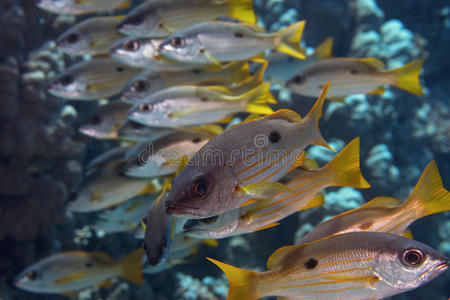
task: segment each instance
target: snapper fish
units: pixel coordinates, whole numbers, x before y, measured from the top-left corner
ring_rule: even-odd
[[[116,9],[120,10],[123,9],[127,9],[131,7],[129,0],[65,0],[39,0],[37,6],[44,10],[57,14],[65,14],[80,15],[93,13],[111,10]]]
[[[228,86],[234,83],[241,82],[249,78],[249,66],[247,62],[234,62],[226,65],[221,68],[214,68],[210,67],[179,71],[175,71],[159,72],[151,70],[146,70],[136,76],[128,82],[121,95],[120,99],[125,102],[136,103],[158,91],[171,87],[182,85],[221,85]]]
[[[152,127],[146,126],[136,122],[130,120],[126,120],[126,122],[118,129],[117,134],[119,139],[134,142],[149,142],[157,140],[175,132],[176,130],[172,128]]]
[[[154,192],[158,192],[158,186],[147,179],[139,179],[126,177],[119,174],[120,164],[117,165],[113,163],[104,167],[99,174],[92,176],[79,192],[74,201],[70,202],[68,206],[68,211],[73,212],[91,212],[106,209],[120,204],[132,198]]]
[[[385,232],[398,235],[403,235],[408,234],[406,230],[410,224],[423,217],[433,214],[450,210],[450,194],[444,187],[435,161],[431,161],[423,172],[417,184],[405,202],[389,197],[379,197],[372,200],[360,207],[343,213],[318,225],[310,232],[301,238],[298,243],[306,243],[326,237],[356,231],[372,231]]]
[[[131,106],[130,104],[118,101],[114,101],[100,107],[97,111],[91,118],[88,124],[82,125],[79,129],[80,132],[88,136],[99,139],[118,139],[117,131],[127,118],[128,111]]]
[[[403,237],[387,233],[373,232],[353,232],[327,238],[310,243],[299,245],[282,247],[269,257],[267,264],[268,271],[258,272],[240,269],[209,258],[215,264],[224,271],[228,278],[230,287],[227,300],[254,300],[267,296],[277,296],[284,300],[298,300],[302,299],[315,300],[357,300],[378,299],[402,293],[420,287],[443,273],[448,269],[449,261],[445,256],[425,244]]]
[[[144,143],[137,146],[131,150],[127,156],[131,159],[125,168],[124,173],[128,176],[142,178],[148,178],[165,176],[173,174],[179,169],[183,157],[190,157],[216,135],[208,131],[198,130],[191,130],[193,131],[176,132],[150,143]]]
[[[214,20],[220,17],[231,17],[252,24],[256,23],[256,17],[253,10],[253,0],[184,0],[182,3],[177,0],[147,0],[127,14],[127,17],[119,24],[118,29],[120,32],[133,37],[165,37],[179,30],[200,22]]]
[[[266,103],[277,103],[269,91],[270,84],[266,83],[244,94],[237,96],[231,95],[231,91],[224,87],[220,87],[182,86],[169,88],[156,93],[135,105],[129,112],[128,118],[132,120],[148,126],[161,127],[175,127],[192,126],[218,122],[237,112],[245,112],[266,115],[274,112]]]
[[[220,62],[224,62],[240,60],[247,60],[263,56],[265,51],[274,49],[300,59],[304,59],[305,57],[299,45],[305,24],[305,21],[300,21],[286,28],[274,33],[267,33],[261,28],[257,26],[249,24],[226,22],[205,22],[196,24],[181,30],[167,37],[165,41],[161,43],[159,50],[160,54],[172,59],[188,63],[199,63],[220,65]]]
[[[317,144],[330,148],[320,133],[318,125],[328,86],[327,85],[308,115],[303,119],[294,111],[283,109],[264,117],[235,125],[215,137],[194,155],[173,181],[173,188],[167,200],[167,213],[183,218],[194,219],[213,217],[231,209],[242,207],[252,203],[255,198],[270,199],[274,192],[287,191],[293,191],[277,181],[293,169],[302,164],[304,159],[303,150],[310,144]]]
[[[127,82],[135,76],[140,70],[132,68],[126,65],[117,62],[109,58],[92,58],[94,59],[84,61],[71,66],[60,74],[57,75],[50,85],[48,92],[55,96],[71,100],[96,100],[113,96],[121,92]]]
[[[384,94],[384,85],[391,85],[416,95],[421,95],[423,94],[419,79],[420,72],[423,64],[423,60],[416,60],[394,70],[385,70],[385,66],[383,62],[376,58],[331,58],[318,61],[309,65],[286,83],[286,87],[294,92],[305,96],[316,97],[321,91],[324,84],[331,80],[332,84],[328,96],[332,98],[342,98],[354,94]]]
[[[356,138],[347,145],[335,158],[322,168],[311,170],[304,170],[296,169],[287,175],[292,178],[284,184],[294,192],[281,192],[268,201],[260,201],[247,206],[226,212],[218,216],[207,219],[188,220],[184,226],[184,233],[189,236],[199,238],[224,238],[248,233],[270,228],[279,224],[278,221],[296,212],[323,205],[324,201],[323,194],[319,191],[331,186],[350,186],[356,188],[369,188],[370,186],[360,173],[359,148],[359,138]]]
[[[54,294],[67,294],[79,291],[88,287],[99,285],[113,277],[121,277],[126,280],[139,285],[143,285],[143,280],[141,272],[141,261],[143,253],[141,248],[127,255],[118,261],[114,261],[106,252],[65,251],[48,257],[41,260],[27,268],[16,277],[14,285],[23,290],[35,293]]]
[[[73,26],[66,31],[55,41],[58,48],[67,53],[75,56],[82,55],[93,55],[91,56],[107,54],[111,48],[120,40],[125,37],[116,31],[116,26],[123,18],[123,16],[99,16],[87,19]]]
[[[303,69],[307,66],[317,61],[332,57],[333,38],[328,38],[316,47],[313,54],[309,55],[304,59],[299,59],[282,52],[273,51],[265,58],[268,62],[268,66],[264,76],[264,80],[278,82],[283,84],[300,72]]]

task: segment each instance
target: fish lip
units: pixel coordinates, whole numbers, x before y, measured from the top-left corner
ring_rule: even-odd
[[[446,271],[449,267],[449,263],[450,263],[449,261],[445,261],[441,263],[440,263],[433,267],[433,272],[438,272],[440,273]]]
[[[190,210],[198,210],[198,208],[184,206],[180,206],[172,205],[168,204],[170,205],[166,205],[166,214],[173,215],[175,215],[182,216],[186,214],[184,213]]]

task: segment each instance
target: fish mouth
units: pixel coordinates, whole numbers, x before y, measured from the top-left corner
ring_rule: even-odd
[[[449,261],[445,261],[433,267],[432,271],[434,272],[438,272],[440,273],[446,271],[449,267]]]
[[[195,217],[197,215],[193,214],[195,215],[190,214],[194,211],[198,211],[198,209],[193,207],[181,206],[172,205],[168,204],[166,207],[166,214],[167,214],[179,217],[194,218],[201,218],[201,216]]]

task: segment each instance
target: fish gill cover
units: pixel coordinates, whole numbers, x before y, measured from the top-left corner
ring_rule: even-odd
[[[0,299],[101,299],[116,300],[165,299],[224,300],[272,298],[295,299],[449,299],[450,275],[447,271],[450,252],[450,197],[448,192],[450,173],[449,65],[450,1],[326,0],[309,1],[269,0],[157,0],[137,1],[119,0],[10,0],[0,3],[0,124],[0,198]]]

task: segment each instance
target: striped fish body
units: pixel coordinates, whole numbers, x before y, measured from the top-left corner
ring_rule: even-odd
[[[226,22],[204,22],[192,26],[178,32],[167,38],[160,46],[160,53],[166,57],[181,61],[186,61],[192,63],[198,63],[211,64],[211,57],[220,62],[242,60],[246,60],[262,54],[266,50],[275,48],[278,39],[276,35],[267,33],[255,26],[246,24]],[[185,45],[182,47],[177,47],[176,42],[181,39]]]
[[[155,191],[156,187],[150,182],[148,180],[123,177],[112,172],[95,178],[87,183],[81,190],[75,200],[68,205],[68,210],[72,212],[89,212],[101,210],[118,205],[134,197],[145,194],[149,192]]]
[[[255,23],[255,18],[252,5],[252,1],[246,0],[241,0],[237,1],[233,0],[218,1],[212,0],[189,0],[181,2],[174,0],[152,0],[143,3],[129,13],[124,21],[120,24],[119,29],[121,32],[134,37],[166,37],[175,32],[194,24],[210,20],[214,20],[219,17],[225,17],[229,15],[242,19],[250,23]]]
[[[109,97],[119,93],[128,81],[140,71],[117,62],[109,58],[95,58],[90,60],[81,62],[70,67],[55,78],[48,90],[50,94],[67,99],[74,100],[96,100]]]
[[[286,86],[290,89],[299,94],[312,97],[317,97],[321,92],[325,84],[329,81],[332,83],[330,87],[329,97],[342,97],[354,94],[363,94],[373,92],[387,84],[393,84],[396,80],[395,74],[391,72],[380,70],[385,67],[382,62],[375,59],[370,60],[343,58],[332,58],[322,60],[309,65],[305,68],[297,75],[287,82]]]
[[[356,232],[327,238],[308,244],[284,247],[277,250],[269,259],[267,263],[268,271],[261,273],[243,270],[212,260],[216,264],[227,274],[230,284],[228,300],[247,299],[252,300],[261,298],[265,296],[280,296],[284,299],[294,300],[299,299],[315,300],[332,299],[353,300],[378,299],[401,293],[421,286],[444,272],[448,267],[448,259],[430,247],[419,242],[399,236],[385,233],[373,232]]]
[[[190,157],[211,139],[214,135],[204,132],[177,132],[150,143],[144,143],[138,146],[129,154],[130,162],[126,169],[125,174],[128,176],[142,178],[148,178],[164,176],[172,174],[176,172],[183,157],[184,156]]]
[[[118,137],[123,140],[138,142],[149,142],[154,141],[175,132],[175,130],[170,128],[164,128],[148,127],[136,122],[128,120],[117,130]]]
[[[295,112],[288,110],[280,110],[268,116],[234,126],[215,137],[195,154],[184,169],[177,176],[174,180],[172,190],[167,201],[167,213],[191,219],[212,217],[229,210],[243,206],[250,196],[245,192],[245,187],[254,184],[268,182],[276,182],[298,164],[305,147],[312,143],[327,145],[317,128],[318,120],[326,93],[326,88],[306,118],[302,119]]]
[[[98,55],[107,54],[111,48],[120,40],[124,38],[124,36],[117,32],[116,27],[122,18],[122,16],[102,16],[98,17],[93,17],[79,23],[71,27],[58,38],[56,42],[58,48],[72,55]]]
[[[42,9],[57,14],[67,14],[80,15],[103,11],[110,10],[117,8],[128,8],[129,4],[128,0],[85,0],[81,1],[77,0],[40,0],[37,5]]]
[[[134,77],[127,85],[121,95],[121,100],[132,103],[136,103],[158,91],[168,88],[181,85],[231,85],[235,82],[239,82],[249,77],[249,71],[248,64],[244,62],[231,63],[221,68],[200,68],[189,70],[160,72],[151,70],[146,70]]]
[[[100,107],[94,116],[92,116],[88,124],[82,125],[79,129],[80,132],[86,135],[99,139],[113,139],[117,138],[117,132],[119,128],[125,121],[127,117],[128,111],[130,109],[131,105],[127,103],[115,101],[104,106]]]

